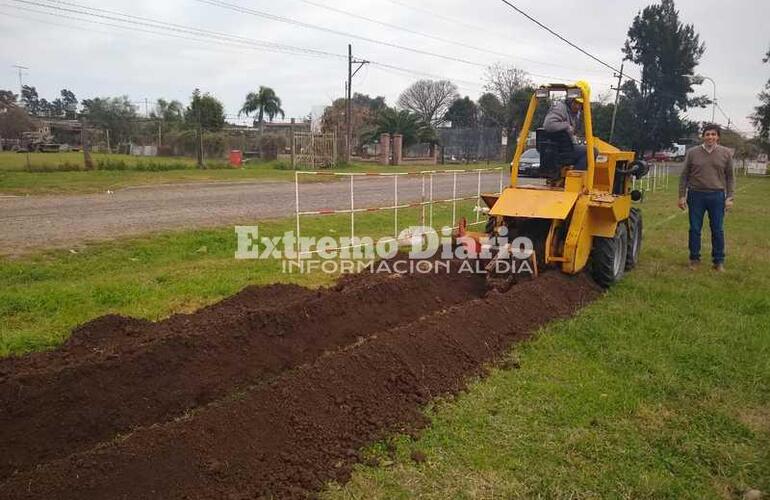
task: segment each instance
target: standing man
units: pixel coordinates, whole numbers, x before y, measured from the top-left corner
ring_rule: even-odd
[[[734,184],[732,154],[729,149],[718,144],[721,132],[718,125],[710,124],[703,127],[702,135],[703,141],[702,145],[691,148],[686,153],[684,167],[680,179],[678,207],[683,210],[689,207],[689,268],[695,271],[700,263],[701,241],[701,232],[705,213],[708,213],[712,244],[712,253],[713,269],[720,272],[724,271],[725,247],[723,224],[725,211],[733,207],[734,193]]]

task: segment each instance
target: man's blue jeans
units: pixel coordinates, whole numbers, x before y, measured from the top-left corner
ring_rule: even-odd
[[[714,264],[723,263],[725,258],[725,244],[723,227],[725,210],[725,193],[721,191],[695,191],[689,190],[687,200],[689,211],[689,244],[690,260],[699,261],[701,250],[701,234],[705,213],[708,213],[712,245],[712,259]]]

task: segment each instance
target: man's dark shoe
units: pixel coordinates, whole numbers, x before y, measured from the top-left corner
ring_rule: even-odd
[[[714,271],[719,272],[724,272],[725,270],[724,264],[722,263],[715,263],[712,268],[713,268]]]
[[[700,265],[700,261],[698,260],[690,260],[688,266],[689,270],[694,271],[698,269]]]

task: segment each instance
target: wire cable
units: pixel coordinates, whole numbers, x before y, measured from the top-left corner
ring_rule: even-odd
[[[551,34],[579,51],[602,65],[615,72],[620,72],[620,70],[600,59],[581,47],[566,38],[544,24],[517,7],[508,0],[500,0],[505,4],[537,25]],[[628,76],[628,78],[634,80],[632,77]]]
[[[500,52],[477,46],[456,40],[427,33],[358,14],[345,10],[327,5],[311,0],[296,0],[302,3],[350,17],[368,22],[392,29],[412,34],[434,40],[463,47],[480,52],[509,59],[514,59],[540,65],[561,68],[566,70],[581,71],[586,71],[582,69],[573,68],[557,64],[519,56],[513,56],[509,53]],[[595,70],[590,72],[598,74]]]
[[[339,58],[346,58],[346,56],[316,49],[305,48],[272,42],[258,40],[197,28],[175,24],[98,8],[89,7],[74,3],[57,0],[46,0],[48,4],[30,0],[9,0],[14,2],[60,12],[82,15],[139,26],[146,27],[201,37],[208,39],[252,45],[268,50],[310,54],[315,56]],[[6,4],[8,7],[40,13],[51,14],[44,11],[36,11]],[[84,19],[57,13],[57,17],[61,17],[78,20]],[[123,27],[110,23],[100,23],[115,27]]]
[[[385,41],[375,39],[309,23],[264,12],[244,7],[219,0],[194,0],[198,2],[206,4],[275,21],[342,36],[356,39],[372,43],[428,56],[461,63],[478,67],[486,67],[487,65],[459,57],[447,55]]]

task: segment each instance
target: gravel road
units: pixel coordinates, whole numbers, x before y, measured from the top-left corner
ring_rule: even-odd
[[[189,229],[234,224],[253,224],[266,219],[294,216],[295,192],[293,183],[260,181],[232,183],[199,183],[129,188],[110,193],[62,196],[0,197],[0,254],[19,255],[48,248],[73,248],[88,242],[109,240],[124,236],[176,229]],[[300,183],[301,210],[344,209],[350,206],[349,182],[346,178],[340,181]],[[354,181],[356,207],[372,207],[392,204],[394,196],[394,182],[392,177],[357,177]],[[399,176],[398,194],[400,202],[419,202],[422,182],[421,176]],[[450,199],[453,188],[453,175],[435,175],[434,180],[434,199]],[[477,174],[457,175],[457,196],[468,196],[476,193],[478,180]],[[499,173],[482,174],[481,191],[497,191],[500,180]]]

